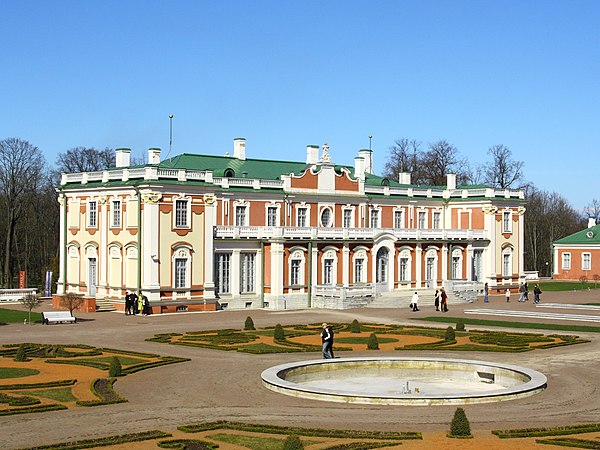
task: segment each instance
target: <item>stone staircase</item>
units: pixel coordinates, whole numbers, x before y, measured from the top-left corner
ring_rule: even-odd
[[[116,309],[110,301],[106,299],[96,299],[96,312],[106,312],[115,311]]]
[[[419,308],[428,307],[434,307],[434,303],[435,289],[404,289],[381,293],[370,303],[365,307],[372,308],[408,308],[415,290],[418,294],[419,298]],[[451,292],[447,292],[448,300],[447,298],[448,305],[463,303],[469,303],[469,301],[458,296]]]

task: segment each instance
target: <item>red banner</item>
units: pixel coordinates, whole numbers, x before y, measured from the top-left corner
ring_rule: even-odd
[[[19,288],[22,289],[26,288],[26,271],[19,271]]]

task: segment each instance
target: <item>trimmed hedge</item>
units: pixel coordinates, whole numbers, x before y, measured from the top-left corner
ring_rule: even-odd
[[[49,411],[64,410],[69,408],[61,404],[48,404],[46,405],[39,405],[28,407],[11,409],[7,410],[0,410],[0,416],[33,413]]]
[[[397,446],[399,442],[355,442],[349,443],[335,445],[330,447],[327,447],[323,450],[368,450],[392,446]]]
[[[339,430],[315,428],[291,427],[272,425],[254,424],[241,422],[225,421],[217,421],[195,424],[186,425],[176,428],[180,431],[188,433],[197,433],[208,431],[221,429],[234,430],[272,434],[279,434],[286,435],[293,434],[305,436],[358,439],[376,439],[399,440],[407,440],[422,439],[421,433],[417,432],[396,432],[374,431],[350,430]]]
[[[451,423],[450,432],[448,433],[448,437],[455,438],[472,438],[470,424],[466,416],[464,409],[459,407],[455,411],[454,416]]]
[[[553,445],[558,446],[571,447],[589,449],[600,449],[600,441],[596,440],[581,439],[575,438],[566,438],[562,438],[548,439],[537,439],[536,443]]]
[[[88,407],[112,404],[127,402],[128,400],[119,396],[113,389],[113,385],[117,378],[101,378],[94,380],[90,387],[92,392],[99,400],[84,401],[80,400],[76,401],[76,405]]]
[[[16,390],[33,389],[53,387],[72,386],[78,381],[75,379],[72,380],[62,380],[58,381],[41,383],[25,384],[21,384],[1,385],[0,390]]]
[[[31,447],[21,450],[71,450],[92,448],[122,444],[130,442],[137,442],[170,437],[173,435],[157,430],[150,431],[111,436],[102,438],[81,440],[68,442]]]
[[[205,441],[194,439],[172,439],[174,440],[161,441],[157,443],[157,446],[161,448],[167,448],[181,450],[187,450],[188,448],[192,448],[195,450],[211,450],[219,448],[219,445]]]
[[[592,423],[588,424],[582,424],[556,427],[542,428],[528,428],[520,429],[498,430],[492,430],[492,433],[502,439],[509,438],[535,437],[550,436],[556,436],[576,434],[595,432],[600,431],[600,423]]]

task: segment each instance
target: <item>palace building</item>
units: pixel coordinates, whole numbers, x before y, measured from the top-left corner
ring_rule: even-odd
[[[564,280],[584,280],[592,281],[596,283],[600,280],[600,225],[597,225],[594,218],[588,219],[588,228],[562,238],[553,243],[553,278]]]
[[[463,283],[481,287],[486,281],[492,289],[516,285],[523,276],[524,193],[519,190],[500,190],[482,185],[457,185],[454,174],[448,174],[445,186],[419,186],[411,184],[411,173],[402,173],[397,181],[374,175],[372,150],[359,150],[352,167],[333,164],[328,145],[307,147],[305,161],[247,159],[245,139],[234,139],[233,156],[183,154],[161,161],[159,149],[149,149],[147,165],[130,166],[130,149],[116,149],[116,167],[100,172],[63,174],[59,194],[61,217],[61,254],[57,297],[69,291],[83,295],[89,311],[107,302],[122,310],[125,291],[138,291],[149,298],[153,313],[231,308],[259,308],[282,309],[319,307],[342,308],[364,304],[378,296],[439,287],[450,289]]]

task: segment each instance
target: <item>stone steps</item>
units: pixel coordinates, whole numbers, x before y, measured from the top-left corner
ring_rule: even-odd
[[[435,289],[405,289],[382,293],[366,306],[372,308],[408,308],[415,290],[418,294],[419,298],[419,307],[428,306],[434,306]],[[470,303],[469,301],[459,297],[450,292],[447,292],[448,299],[447,300],[448,304]]]
[[[96,312],[106,312],[115,311],[116,309],[110,301],[106,299],[96,299]]]

